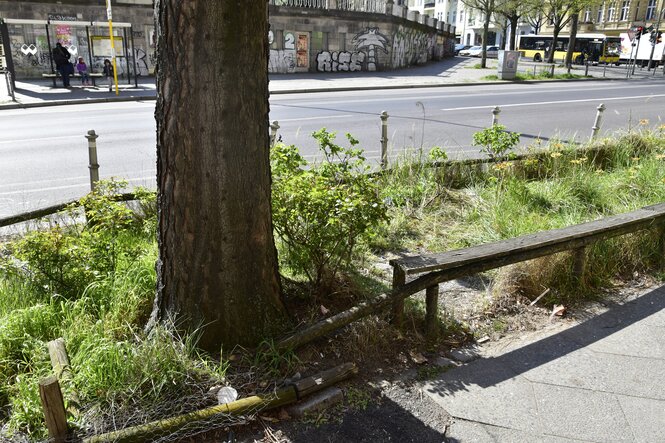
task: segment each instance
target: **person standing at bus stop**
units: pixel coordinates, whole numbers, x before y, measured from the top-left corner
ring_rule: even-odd
[[[109,92],[112,92],[113,89],[114,75],[113,65],[109,59],[105,59],[103,63],[103,73],[104,75],[107,80],[109,87]]]
[[[52,52],[54,62],[57,70],[60,74],[62,78],[63,82],[63,86],[66,88],[70,87],[70,81],[69,77],[73,72],[73,67],[69,60],[71,55],[67,49],[59,42],[58,42]]]

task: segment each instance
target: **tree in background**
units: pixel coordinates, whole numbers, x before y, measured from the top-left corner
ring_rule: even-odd
[[[519,22],[523,21],[523,17],[529,17],[538,6],[533,0],[528,1],[520,0],[496,0],[496,13],[507,21],[508,25],[510,38],[509,43],[509,50],[515,50],[517,43],[517,30]]]
[[[156,108],[159,223],[158,234],[159,251],[157,293],[151,323],[172,319],[184,331],[200,330],[199,347],[214,352],[237,345],[254,346],[280,328],[285,320],[271,218],[268,115],[267,38],[268,32],[267,1],[240,2],[233,0],[158,0],[156,4],[158,47],[157,79],[158,99]]]
[[[546,59],[547,63],[554,63],[554,53],[557,46],[558,37],[561,31],[569,22],[577,6],[577,0],[545,0],[542,4],[544,9],[542,10],[550,20],[553,27],[552,40],[552,45],[546,52]]]
[[[482,48],[481,68],[485,68],[487,63],[486,48],[487,50],[488,42],[489,27],[494,11],[495,13],[495,0],[462,0],[462,3],[469,8],[479,11],[483,16]]]

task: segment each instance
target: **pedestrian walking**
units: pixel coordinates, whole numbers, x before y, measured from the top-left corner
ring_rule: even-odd
[[[66,88],[70,87],[70,81],[69,77],[73,72],[73,65],[69,61],[71,55],[67,49],[59,42],[58,42],[52,52],[53,60],[56,66],[57,71],[59,72],[62,78],[63,82],[63,86]]]
[[[83,57],[79,57],[77,65],[76,64],[76,69],[81,77],[81,83],[83,86],[90,85],[90,77],[88,72],[88,68],[85,62],[84,61]]]
[[[109,92],[111,92],[113,83],[114,73],[113,65],[109,59],[105,59],[104,62],[103,73],[108,82],[109,88]]]

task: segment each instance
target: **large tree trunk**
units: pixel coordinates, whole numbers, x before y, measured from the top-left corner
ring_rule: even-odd
[[[205,0],[158,0],[156,4],[158,44],[157,159],[159,218],[158,289],[151,323],[172,318],[181,330],[192,331],[201,327],[199,347],[217,353],[221,346],[230,350],[234,345],[253,346],[277,331],[285,320],[271,220],[268,117],[267,36],[267,1]]]
[[[481,68],[486,68],[487,62],[487,54],[486,52],[488,44],[487,39],[488,41],[489,28],[491,17],[491,11],[486,11],[485,18],[483,25],[482,39]]]

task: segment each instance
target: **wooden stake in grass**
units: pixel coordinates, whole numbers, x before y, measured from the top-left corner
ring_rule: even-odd
[[[65,409],[62,395],[58,381],[54,375],[41,380],[39,384],[39,389],[41,401],[44,413],[50,441],[57,443],[64,442],[67,437],[68,430]]]

